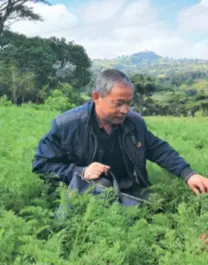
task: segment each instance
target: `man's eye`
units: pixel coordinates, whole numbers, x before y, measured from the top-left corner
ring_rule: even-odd
[[[132,103],[130,102],[117,102],[116,101],[115,106],[119,107],[125,105],[130,105]]]
[[[122,106],[123,103],[115,103],[115,106]]]

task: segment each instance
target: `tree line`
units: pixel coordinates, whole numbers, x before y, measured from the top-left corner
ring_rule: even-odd
[[[38,37],[29,38],[23,35],[8,31],[4,31],[0,40],[0,73],[0,96],[5,95],[16,104],[24,103],[29,101],[37,103],[43,102],[53,89],[61,89],[62,83],[68,83],[75,89],[85,86],[90,80],[90,71],[91,61],[83,47],[72,42],[67,42],[65,38],[59,39],[53,37],[46,39]]]
[[[83,47],[72,42],[67,42],[65,38],[60,39],[53,37],[47,39],[38,37],[29,37],[6,30],[2,35],[0,41],[0,97],[5,96],[15,104],[21,104],[31,102],[37,104],[43,103],[50,97],[65,97],[63,101],[65,102],[67,97],[72,104],[77,105],[85,101],[79,96],[80,90],[89,96],[85,99],[89,99],[90,94],[96,74],[92,70],[91,65],[91,61]],[[188,85],[191,79],[204,78],[204,73],[194,73],[187,78],[187,74],[170,76],[162,79],[151,77],[145,74],[135,73],[129,76],[136,87],[133,105],[135,109],[145,115],[175,115],[194,116],[197,111],[201,111],[203,115],[207,115],[208,103],[208,97],[204,90],[188,89],[183,89],[179,87],[184,84]],[[62,103],[67,108],[68,104]],[[62,106],[60,101],[59,106]],[[57,89],[59,93],[55,92]]]
[[[0,96],[9,99],[11,103],[20,105],[25,103],[42,104],[46,102],[57,109],[63,110],[81,104],[90,98],[91,89],[96,75],[99,71],[92,68],[92,62],[85,51],[84,47],[64,38],[59,39],[55,37],[46,38],[36,37],[27,37],[24,35],[9,31],[8,27],[10,22],[14,22],[19,19],[38,20],[43,20],[40,16],[34,13],[33,9],[26,4],[30,2],[29,0],[3,0],[0,7]],[[193,116],[200,111],[202,115],[208,115],[208,96],[206,92],[207,88],[207,83],[200,89],[193,88],[192,84],[198,80],[207,80],[207,73],[198,70],[192,71],[188,70],[183,72],[179,71],[170,72],[164,76],[154,76],[150,77],[147,73],[129,73],[131,79],[135,86],[135,95],[133,105],[135,109],[144,115],[174,115]],[[49,2],[36,0],[35,2],[42,2],[45,4],[50,4]],[[84,92],[85,96],[84,98],[80,96],[80,91]]]

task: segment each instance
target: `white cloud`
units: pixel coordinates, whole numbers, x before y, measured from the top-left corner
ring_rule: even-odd
[[[82,13],[82,17],[84,21],[88,24],[92,24],[97,23],[108,21],[113,18],[115,18],[117,14],[122,8],[125,3],[126,0],[104,0],[98,1],[100,2],[93,0],[95,1],[91,1],[87,4],[88,5],[81,8],[80,11]]]
[[[63,4],[58,4],[53,6],[49,6],[41,4],[34,4],[34,11],[38,13],[43,17],[44,21],[35,23],[26,21],[22,21],[17,23],[12,26],[13,30],[20,32],[29,36],[39,35],[45,37],[53,36],[60,37],[64,37],[69,40],[73,40],[84,47],[91,58],[110,58],[124,54],[130,54],[141,51],[147,50],[151,50],[163,56],[182,58],[187,57],[208,59],[208,44],[205,40],[200,42],[189,41],[185,38],[186,34],[182,32],[194,27],[202,32],[206,33],[208,28],[208,16],[207,12],[208,4],[207,0],[201,1],[198,5],[194,5],[182,11],[179,16],[179,29],[174,31],[169,29],[166,23],[159,18],[159,10],[153,7],[150,0],[133,0],[129,1],[125,0],[102,0],[100,1],[94,0],[85,5],[81,4],[70,12],[68,8]],[[197,17],[202,22],[197,22]],[[198,23],[192,23],[192,19]]]
[[[181,31],[193,34],[202,34],[200,33],[207,34],[208,32],[208,0],[201,0],[200,3],[191,6],[185,9],[181,12],[180,13],[178,19],[179,24],[179,28]]]
[[[148,40],[144,39],[139,41],[134,41],[130,43],[124,40],[107,39],[89,40],[83,40],[84,46],[88,47],[88,53],[93,55],[94,58],[111,58],[116,56],[125,55],[129,55],[139,51],[143,51],[147,50],[149,51],[153,51],[165,57],[166,56],[179,58],[183,58],[186,54],[184,52],[187,48],[189,44],[179,37],[166,37],[162,36],[157,38],[156,37]]]
[[[145,0],[141,1],[135,1],[128,5],[121,15],[121,21],[123,21],[128,23],[129,22],[134,23],[139,25],[140,24],[148,23],[155,20],[157,16],[156,12],[151,5],[151,2],[148,0]]]
[[[196,42],[194,45],[193,49],[191,50],[192,54],[190,54],[190,57],[200,58],[205,59],[205,58],[208,59],[208,42]]]
[[[84,28],[75,30],[76,34],[76,41],[85,46],[90,56],[94,58],[99,57],[105,58],[117,56],[123,54],[131,54],[140,51],[141,47],[145,51],[144,43],[155,43],[154,38],[161,38],[168,33],[162,22],[158,20],[156,10],[150,5],[150,1],[145,0],[133,1],[129,4],[117,0],[117,6],[114,10],[117,15],[113,18],[107,20],[102,24],[96,24],[96,26],[87,26]],[[97,3],[96,7],[97,13],[101,13],[103,8],[103,1]],[[82,10],[83,14],[85,13],[84,7]],[[154,47],[150,47],[155,51]],[[119,2],[121,6],[118,6]],[[120,12],[116,11],[120,9]]]
[[[67,8],[63,4],[59,4],[51,6],[45,5],[41,3],[38,3],[34,4],[29,4],[27,5],[33,7],[34,12],[38,14],[42,17],[44,21],[43,22],[39,21],[38,22],[26,21],[21,21],[17,22],[12,25],[12,30],[17,31],[18,31],[29,36],[33,36],[37,35],[42,36],[56,35],[57,37],[61,36],[64,32],[60,32],[61,29],[66,28],[71,29],[69,28],[75,26],[77,22],[77,18],[72,14],[69,12]]]

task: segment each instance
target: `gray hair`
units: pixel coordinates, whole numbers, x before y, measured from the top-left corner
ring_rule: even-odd
[[[122,72],[118,70],[114,69],[108,69],[103,71],[97,76],[97,77],[94,84],[93,91],[93,92],[97,92],[103,97],[109,93],[113,87],[113,86],[117,84],[121,84],[123,86],[131,86],[134,91],[134,87],[130,79]]]

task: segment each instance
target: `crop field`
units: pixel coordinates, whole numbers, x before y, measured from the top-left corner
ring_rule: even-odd
[[[208,229],[208,195],[195,196],[179,178],[170,174],[156,165],[148,162],[147,168],[155,193],[151,201],[151,205],[141,208],[131,207],[125,208],[115,203],[110,205],[104,200],[85,194],[81,198],[75,194],[71,198],[71,208],[66,208],[67,193],[65,187],[61,185],[55,189],[52,184],[43,182],[39,177],[31,172],[31,165],[35,149],[40,138],[49,130],[52,120],[58,113],[44,110],[36,110],[30,107],[0,107],[0,265],[101,265],[208,265],[208,249],[200,239],[200,235]],[[166,140],[191,164],[192,168],[202,175],[208,177],[208,118],[145,117],[149,129],[158,136]],[[64,206],[65,218],[57,219],[54,215],[61,202]]]

